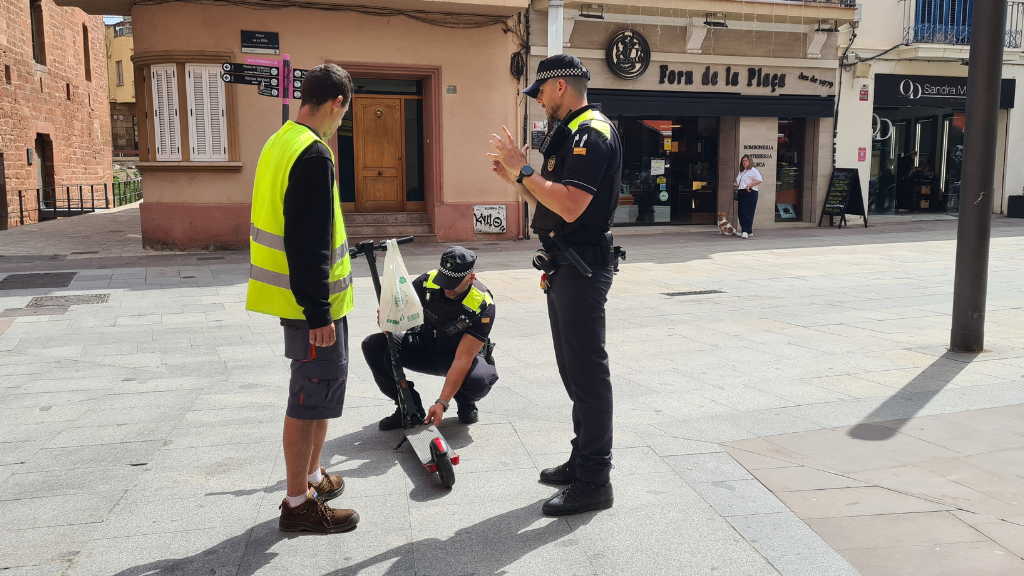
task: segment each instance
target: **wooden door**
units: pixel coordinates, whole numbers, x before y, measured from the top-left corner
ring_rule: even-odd
[[[402,98],[377,96],[355,96],[353,100],[353,128],[356,189],[355,188],[356,212],[380,212],[403,211],[405,207],[405,171],[403,159],[404,149],[404,111]]]

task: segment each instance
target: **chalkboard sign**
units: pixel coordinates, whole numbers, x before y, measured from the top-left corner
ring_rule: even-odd
[[[834,168],[832,174],[818,225],[821,225],[823,217],[827,215],[830,219],[830,226],[833,225],[833,216],[840,216],[839,228],[848,223],[845,218],[846,214],[864,216],[864,226],[867,227],[867,217],[857,169]]]

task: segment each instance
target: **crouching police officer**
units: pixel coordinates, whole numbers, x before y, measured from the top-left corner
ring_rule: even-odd
[[[495,306],[488,288],[475,279],[476,254],[458,245],[447,249],[442,256],[440,268],[423,274],[413,281],[413,286],[423,306],[424,324],[408,332],[390,334],[399,346],[399,357],[404,369],[444,377],[445,381],[439,397],[426,413],[426,422],[439,425],[452,400],[456,401],[458,418],[464,425],[478,422],[477,402],[487,395],[498,378],[491,354],[493,347],[488,338],[495,318]],[[363,354],[381,391],[397,403],[397,392],[386,334],[378,333],[367,337],[362,343]],[[397,407],[395,413],[379,421],[380,430],[393,430],[403,428],[401,412]],[[410,380],[408,384],[419,410],[423,414],[421,398]]]
[[[543,505],[544,514],[565,515],[612,507],[613,493],[610,481],[612,438],[612,391],[608,358],[605,348],[605,305],[618,258],[625,254],[611,243],[610,222],[617,204],[621,175],[622,154],[618,134],[607,117],[587,101],[587,85],[591,75],[575,56],[555,55],[540,62],[535,82],[523,92],[534,99],[546,111],[551,128],[540,150],[545,160],[540,175],[527,163],[526,148],[518,148],[510,132],[503,126],[504,137],[492,135],[492,170],[505,182],[516,185],[519,194],[536,208],[532,227],[544,246],[535,256],[535,266],[546,271],[545,289],[557,365],[564,385],[573,403],[572,417],[575,435],[567,463],[541,471],[541,482],[570,485]]]

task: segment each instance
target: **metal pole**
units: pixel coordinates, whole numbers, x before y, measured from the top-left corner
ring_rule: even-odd
[[[282,125],[286,124],[289,119],[289,99],[291,95],[291,80],[292,74],[290,56],[289,54],[285,54],[282,62],[280,88],[282,96]]]
[[[548,57],[562,53],[564,44],[563,35],[563,0],[549,0],[548,5]]]
[[[983,351],[989,256],[993,202],[1000,88],[1005,24],[1007,5],[1005,0],[974,0],[969,62],[960,211],[959,215],[950,350],[957,352],[978,352]]]
[[[18,190],[19,208],[19,225],[25,225],[24,209],[23,190]]]
[[[110,207],[110,199],[108,195],[108,189],[106,181],[104,184],[104,194],[105,208],[109,209]],[[116,204],[115,202],[115,206],[116,208]]]

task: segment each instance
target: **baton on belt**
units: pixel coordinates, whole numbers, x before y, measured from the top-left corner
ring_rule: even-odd
[[[549,236],[558,248],[566,254],[569,259],[577,269],[587,277],[592,277],[592,270],[580,258],[577,253],[552,231]]]

